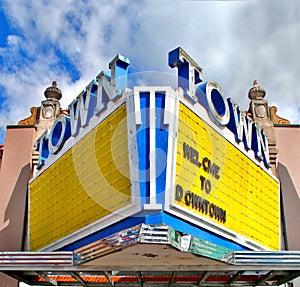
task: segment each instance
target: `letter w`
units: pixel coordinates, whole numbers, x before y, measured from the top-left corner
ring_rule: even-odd
[[[88,115],[90,99],[90,94],[89,90],[85,92],[84,91],[69,105],[70,112],[71,132],[72,136],[76,136],[78,133],[81,126],[84,127],[88,124]],[[79,124],[79,120],[80,118],[80,122]]]
[[[199,209],[200,211],[200,207],[202,202],[202,198],[199,196],[193,193],[192,194],[192,207],[197,210]]]
[[[239,107],[236,105],[232,105],[232,111],[233,113],[236,130],[235,134],[237,142],[239,142],[243,141],[245,149],[248,150],[251,148],[252,138],[252,127],[253,123],[252,121],[244,112],[240,111]]]

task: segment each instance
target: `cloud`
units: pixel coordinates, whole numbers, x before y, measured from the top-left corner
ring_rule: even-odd
[[[167,52],[181,45],[204,70],[204,80],[214,80],[222,86],[226,96],[232,98],[244,109],[248,109],[247,93],[255,78],[266,89],[268,101],[283,107],[278,110],[278,114],[299,122],[299,111],[300,101],[297,77],[299,73],[298,56],[300,22],[298,18],[300,6],[296,0],[276,1],[269,0],[259,1],[173,1],[95,0],[73,0],[13,1],[3,0],[2,5],[10,30],[5,32],[6,38],[5,45],[0,46],[0,99],[1,107],[0,122],[16,122],[29,115],[30,106],[39,106],[45,90],[55,79],[63,92],[62,106],[66,107],[101,70],[108,70],[108,63],[118,53],[125,55],[131,59],[130,71],[134,72],[157,71],[176,75],[176,71],[169,68],[167,64]]]
[[[238,95],[245,89],[251,84],[252,80],[257,79],[260,85],[266,89],[267,93],[266,99],[270,101],[270,103],[275,102],[282,106],[286,101],[292,106],[300,106],[300,99],[298,96],[297,79],[300,69],[297,60],[299,60],[298,51],[300,40],[298,36],[300,31],[300,19],[296,16],[299,12],[300,6],[297,1],[288,0],[283,2],[277,1],[263,0],[265,1],[254,1],[243,5],[242,9],[235,14],[235,18],[232,22],[231,32],[235,35],[232,44],[236,51],[235,56],[230,57],[232,61],[229,68],[231,76],[228,85],[233,96],[238,99]]]

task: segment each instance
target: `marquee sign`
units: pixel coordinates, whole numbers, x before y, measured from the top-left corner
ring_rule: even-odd
[[[154,214],[161,214],[153,220],[158,224],[174,224],[180,226],[190,226],[191,233],[197,227],[201,234],[210,234],[209,238],[214,238],[214,245],[219,244],[219,237],[225,242],[234,242],[245,248],[262,250],[279,248],[279,182],[272,174],[269,161],[268,139],[264,133],[231,99],[226,99],[220,86],[212,81],[203,83],[202,70],[180,47],[169,53],[169,66],[178,68],[178,88],[174,89],[169,86],[135,86],[131,89],[127,87],[127,68],[130,60],[119,55],[110,63],[111,77],[101,72],[69,106],[70,116],[62,115],[57,118],[51,129],[39,138],[36,145],[39,152],[39,161],[36,175],[30,183],[30,211],[29,230],[31,250],[48,249],[57,249],[115,224],[122,219],[129,218],[130,225],[139,222],[138,217],[150,217]],[[169,216],[176,218],[168,221]]]
[[[120,83],[116,79],[113,86],[103,72],[70,104],[70,116],[62,115],[58,117],[51,129],[43,134],[37,141],[37,146],[40,155],[36,175],[30,183],[30,208],[29,217],[30,249],[35,250],[60,246],[73,241],[104,227],[109,223],[118,221],[125,217],[137,212],[139,208],[136,183],[130,179],[131,160],[136,162],[135,155],[130,152],[135,146],[129,147],[128,130],[136,130],[128,115],[130,111],[130,100],[121,97]],[[113,67],[115,74],[119,65],[122,71],[128,60],[118,55],[112,62],[117,67]],[[111,100],[115,101],[114,107],[108,110],[107,103]]]
[[[124,213],[130,209],[134,209],[134,205],[129,173],[129,167],[126,113],[126,106],[124,102],[121,106],[100,123],[53,164],[32,182],[30,186],[30,244],[31,250],[37,250],[69,235],[93,223],[108,220],[114,217],[114,212]]]
[[[225,237],[230,232],[232,237],[244,237],[244,240],[254,241],[271,249],[278,249],[279,235],[278,204],[278,183],[271,176],[264,172],[235,146],[219,134],[181,102],[179,106],[178,136],[177,147],[175,189],[173,195],[173,205],[210,229],[218,231],[225,229],[221,232]]]
[[[167,197],[169,201],[169,211],[225,238],[241,243],[249,248],[260,249],[264,248],[276,250],[280,248],[279,205],[279,186],[278,181],[270,171],[268,143],[267,137],[251,119],[230,99],[226,99],[220,86],[212,81],[202,83],[202,69],[179,47],[169,53],[169,66],[178,68],[178,84],[183,90],[183,99],[178,101],[177,108],[177,113],[174,119],[174,132],[178,135],[175,141],[174,154],[169,174],[172,179],[170,183],[171,196]]]

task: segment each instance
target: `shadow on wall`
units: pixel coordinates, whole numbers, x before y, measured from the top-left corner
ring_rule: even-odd
[[[27,192],[28,180],[30,176],[30,164],[27,164],[22,168],[18,178],[15,185],[14,189],[7,208],[5,214],[5,220],[9,220],[9,224],[4,229],[0,231],[0,251],[20,251],[24,250],[24,240],[26,223],[27,203]],[[1,287],[18,287],[18,281],[0,272],[0,283]]]
[[[281,205],[282,219],[282,230],[283,236],[282,245],[282,249],[289,250],[300,250],[299,232],[300,228],[300,221],[294,219],[300,218],[300,202],[298,194],[295,186],[290,175],[287,167],[280,162],[277,169],[280,181],[282,206]]]

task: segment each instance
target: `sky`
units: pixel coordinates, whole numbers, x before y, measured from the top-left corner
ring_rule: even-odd
[[[296,0],[233,0],[229,1],[164,0],[15,0],[0,0],[0,144],[4,143],[4,134],[6,125],[13,125],[30,115],[30,107],[39,106],[44,97],[44,91],[55,79],[63,93],[61,104],[64,109],[102,70],[109,71],[108,64],[118,53],[130,58],[129,74],[139,73],[176,76],[176,69],[171,69],[168,65],[168,52],[180,45],[203,69],[204,81],[214,80],[221,86],[227,98],[231,98],[246,111],[249,105],[248,92],[255,79],[266,91],[269,104],[278,106],[277,114],[296,124],[300,124],[300,87],[298,81],[300,70],[300,2]]]
[[[159,79],[163,75],[169,74],[174,78],[177,71],[168,67],[168,52],[180,45],[203,69],[204,81],[214,80],[221,86],[227,98],[231,98],[245,110],[249,106],[248,91],[255,79],[266,91],[269,104],[278,106],[278,115],[288,119],[295,124],[300,124],[300,85],[298,79],[300,72],[300,1],[296,0],[205,0],[39,0],[0,0],[0,144],[4,143],[5,126],[14,124],[30,115],[30,107],[39,106],[44,97],[44,91],[55,79],[63,93],[61,104],[64,109],[102,70],[109,71],[108,64],[118,53],[128,57],[131,61],[129,73],[157,74]]]

